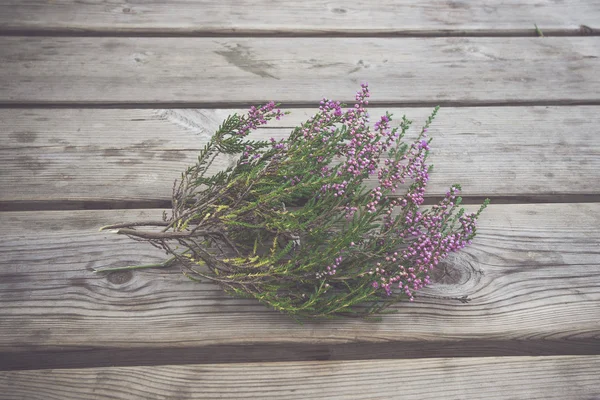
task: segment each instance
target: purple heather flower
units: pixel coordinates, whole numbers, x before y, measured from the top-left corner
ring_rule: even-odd
[[[341,202],[347,220],[351,220],[360,207],[350,203],[356,182],[376,174],[379,185],[366,194],[368,200],[360,205],[368,213],[381,213],[383,229],[396,233],[404,245],[402,251],[392,252],[378,260],[377,269],[368,271],[369,276],[375,273],[382,282],[372,281],[372,287],[376,289],[382,288],[388,296],[392,294],[392,287],[400,289],[412,302],[413,292],[431,283],[428,272],[451,252],[464,248],[475,231],[476,216],[472,214],[462,216],[457,221],[461,229],[451,233],[444,232],[442,227],[447,225],[449,215],[458,195],[458,188],[452,187],[443,200],[428,212],[420,212],[419,208],[424,202],[425,189],[429,180],[429,166],[425,161],[426,152],[430,149],[428,140],[421,139],[410,146],[406,153],[380,161],[381,154],[394,147],[399,138],[398,130],[390,127],[390,115],[383,116],[370,128],[369,117],[365,107],[371,94],[365,82],[356,94],[356,102],[352,108],[342,111],[340,102],[324,99],[320,102],[320,112],[298,130],[298,140],[318,140],[318,146],[326,146],[340,132],[335,126],[343,126],[344,139],[332,150],[342,161],[336,173],[323,164],[328,158],[309,154],[310,158],[318,164],[313,172],[326,179],[319,191],[319,197],[328,194],[336,198],[336,202]],[[394,192],[407,182],[412,183],[405,196],[390,201],[387,195]],[[318,276],[322,277],[335,274],[342,261],[340,256]],[[403,214],[400,222],[392,216],[395,208],[401,209]],[[386,239],[378,238],[376,244],[384,247]],[[291,184],[300,183],[300,178],[294,177]],[[424,128],[421,138],[426,137]],[[351,242],[350,247],[355,246],[356,242]]]
[[[283,115],[280,109],[276,109],[276,104],[272,101],[264,105],[259,108],[252,106],[248,112],[248,114],[245,118],[244,123],[237,132],[238,136],[244,136],[248,135],[251,130],[256,128],[262,125],[266,124],[269,119],[276,118],[278,121]]]

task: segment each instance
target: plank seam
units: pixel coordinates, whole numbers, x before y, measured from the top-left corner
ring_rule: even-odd
[[[420,342],[373,343],[319,344],[302,343],[294,344],[284,342],[260,343],[243,345],[235,344],[212,345],[197,347],[151,348],[111,348],[90,346],[70,349],[33,349],[29,351],[0,351],[0,371],[64,368],[88,368],[126,366],[145,366],[207,364],[222,364],[262,362],[344,361],[367,360],[392,360],[409,359],[522,356],[563,356],[600,355],[600,345],[596,339],[586,339],[566,341],[542,340],[507,341],[478,339],[459,342],[451,342],[441,341],[432,343]],[[155,355],[160,352],[160,358]]]
[[[378,31],[334,30],[330,31],[316,30],[307,30],[299,32],[271,30],[202,30],[144,29],[125,31],[116,31],[100,29],[55,29],[51,28],[41,29],[29,29],[5,28],[0,31],[0,36],[23,36],[34,37],[38,36],[53,37],[98,37],[115,38],[138,37],[169,38],[179,37],[186,38],[336,38],[435,38],[458,37],[534,37],[538,36],[534,26],[528,29],[518,29],[496,30],[492,29],[440,30],[386,30]],[[581,24],[578,29],[543,29],[544,37],[563,37],[600,36],[600,30]]]
[[[22,101],[12,102],[0,100],[0,109],[25,109],[29,108],[46,109],[63,109],[67,108],[80,109],[213,109],[246,108],[267,102],[274,99],[259,99],[253,100],[226,102],[107,102],[72,101],[50,102],[26,102]],[[464,108],[469,107],[524,107],[547,106],[557,107],[566,106],[600,106],[600,99],[595,99],[517,100],[487,101],[486,100],[472,101],[452,100],[430,101],[369,101],[370,108],[396,108],[401,107],[405,108],[442,107]],[[312,108],[319,102],[315,101],[289,102],[281,102],[281,107],[289,109]],[[348,104],[353,104],[355,100],[349,99],[339,101]]]
[[[100,199],[98,200],[14,200],[0,201],[0,212],[57,211],[84,210],[107,210],[130,209],[171,209],[171,201],[158,199],[136,200],[116,200]],[[558,204],[581,203],[600,203],[600,193],[556,194],[528,194],[505,196],[463,196],[463,205],[477,205],[482,203],[486,198],[490,198],[493,204]],[[431,205],[436,204],[443,198],[440,196],[432,196],[425,199],[424,205]]]

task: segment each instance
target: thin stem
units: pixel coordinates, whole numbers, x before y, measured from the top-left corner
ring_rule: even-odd
[[[155,240],[173,239],[188,238],[194,236],[220,235],[222,234],[220,232],[210,231],[181,232],[158,232],[138,231],[134,229],[122,228],[124,229],[120,229],[115,233],[119,234],[123,234],[140,238],[144,239]]]
[[[167,226],[168,224],[167,222],[163,221],[140,221],[142,222],[137,222],[123,223],[115,224],[104,226],[99,229],[101,231],[111,229],[127,228],[131,227],[140,226]]]
[[[117,271],[132,270],[152,268],[163,268],[171,266],[178,257],[174,256],[160,263],[147,264],[139,265],[127,266],[110,268],[98,269],[94,269],[94,272],[98,273],[103,272],[112,272]]]

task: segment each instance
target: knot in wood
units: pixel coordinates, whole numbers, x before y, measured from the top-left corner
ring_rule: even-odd
[[[121,285],[126,283],[132,279],[133,277],[133,272],[131,271],[126,270],[124,271],[116,271],[108,274],[107,276],[107,280],[111,283],[117,285]]]
[[[459,293],[472,293],[478,285],[483,274],[482,270],[474,266],[475,262],[474,258],[466,252],[459,252],[457,253],[451,253],[447,258],[440,262],[436,268],[430,272],[432,283],[431,289],[442,294],[451,295]]]

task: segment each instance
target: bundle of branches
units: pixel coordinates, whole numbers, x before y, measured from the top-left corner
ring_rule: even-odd
[[[338,102],[324,99],[315,115],[292,131],[287,139],[258,141],[248,139],[250,132],[274,118],[279,119],[283,114],[273,102],[258,108],[252,107],[247,115],[232,115],[226,119],[200,153],[197,163],[186,170],[174,185],[171,216],[164,214],[162,221],[111,225],[104,227],[164,249],[172,258],[156,266],[166,266],[179,261],[189,279],[215,281],[230,294],[255,298],[273,308],[295,316],[325,317],[334,316],[368,316],[384,312],[391,305],[403,299],[413,300],[415,292],[430,283],[430,271],[450,253],[465,247],[476,234],[476,220],[488,201],[475,213],[466,213],[460,208],[459,185],[453,185],[440,203],[425,210],[421,209],[430,169],[426,162],[431,140],[427,138],[427,130],[437,112],[436,108],[414,142],[408,144],[402,140],[412,122],[403,117],[398,127],[391,127],[391,114],[383,115],[371,128],[367,111],[369,91],[365,83],[356,96],[356,104],[347,110]],[[217,157],[223,154],[236,157],[237,163],[211,176],[207,172]]]

